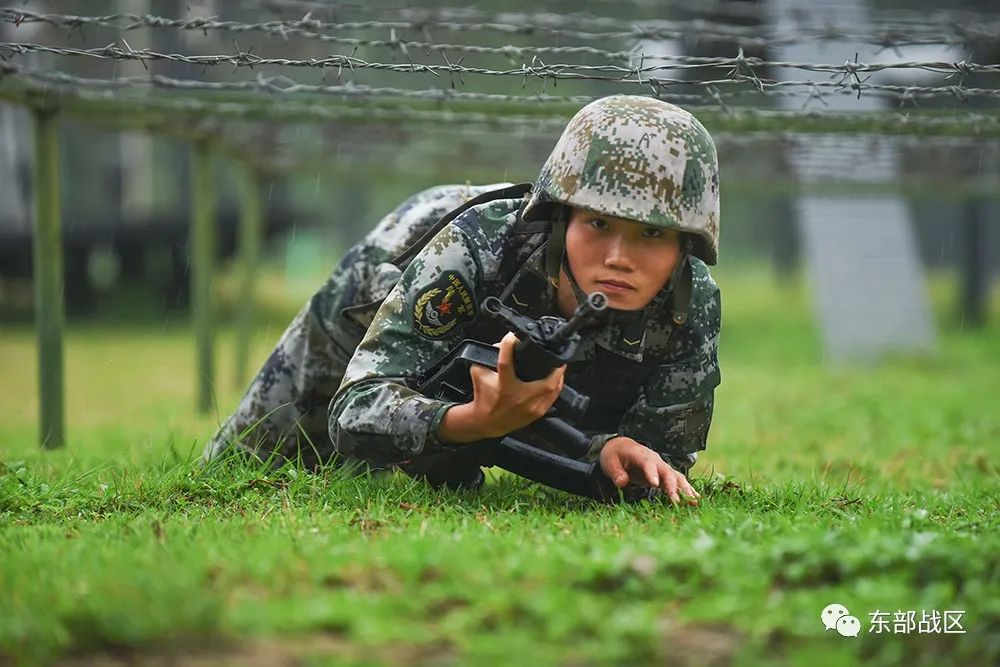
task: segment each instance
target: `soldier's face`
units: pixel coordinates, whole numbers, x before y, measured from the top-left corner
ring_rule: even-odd
[[[566,251],[570,267],[580,287],[587,293],[602,291],[608,296],[610,308],[632,310],[644,308],[666,283],[676,267],[680,254],[679,234],[674,230],[667,230],[620,218],[602,215],[574,207],[567,227],[566,240]]]

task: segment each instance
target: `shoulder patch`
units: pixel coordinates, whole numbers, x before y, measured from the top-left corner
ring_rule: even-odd
[[[423,289],[416,298],[413,312],[414,328],[421,334],[429,338],[436,339],[445,337],[460,324],[472,320],[476,313],[476,303],[471,289],[457,272],[446,272],[443,276]]]

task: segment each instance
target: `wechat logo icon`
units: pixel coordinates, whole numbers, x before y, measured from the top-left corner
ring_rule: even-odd
[[[836,630],[841,636],[848,637],[857,637],[860,631],[860,622],[858,618],[851,615],[846,606],[836,603],[826,605],[821,614],[821,620],[826,630]]]

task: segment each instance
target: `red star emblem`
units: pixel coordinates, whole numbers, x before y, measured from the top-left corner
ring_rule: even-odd
[[[440,315],[445,315],[451,313],[451,304],[448,302],[443,302],[438,305],[437,309]]]

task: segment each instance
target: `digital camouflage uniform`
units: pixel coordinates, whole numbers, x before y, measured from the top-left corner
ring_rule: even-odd
[[[587,415],[574,425],[593,437],[592,458],[613,435],[627,435],[659,452],[672,466],[686,473],[706,444],[719,377],[717,351],[720,320],[720,295],[703,259],[715,263],[718,209],[718,177],[713,144],[704,145],[675,129],[694,118],[669,104],[644,112],[645,98],[621,97],[628,119],[626,129],[636,131],[631,144],[603,142],[600,119],[587,118],[588,106],[574,117],[531,191],[513,187],[462,210],[443,226],[431,227],[443,213],[492,188],[444,187],[418,194],[389,215],[352,251],[292,323],[237,408],[205,452],[210,457],[234,441],[247,450],[293,456],[300,452],[308,464],[338,453],[381,467],[399,465],[408,472],[448,481],[439,471],[453,469],[455,479],[476,483],[479,472],[475,446],[442,444],[434,434],[450,403],[420,395],[416,389],[419,379],[466,337],[494,343],[507,332],[502,322],[481,312],[480,305],[490,295],[533,317],[556,313],[556,268],[564,267],[558,204],[594,194],[585,207],[601,212],[601,190],[618,192],[614,215],[684,229],[695,240],[672,279],[643,311],[616,311],[602,326],[583,332],[583,341],[566,371],[566,383],[592,398]],[[653,184],[636,181],[635,169],[621,167],[622,162],[641,163],[651,146],[669,157],[639,165],[658,176]],[[420,252],[399,253],[429,231],[434,235],[412,247]],[[669,120],[662,128],[664,107]]]
[[[205,459],[215,458],[232,444],[264,458],[274,453],[281,458],[301,458],[310,466],[330,458],[335,449],[328,435],[328,409],[350,359],[365,333],[381,299],[392,289],[402,272],[389,262],[423,235],[444,215],[480,194],[508,184],[485,186],[444,186],[429,189],[410,198],[382,219],[362,241],[350,249],[324,284],[306,303],[289,325],[242,398],[236,410],[223,424],[205,450]]]

